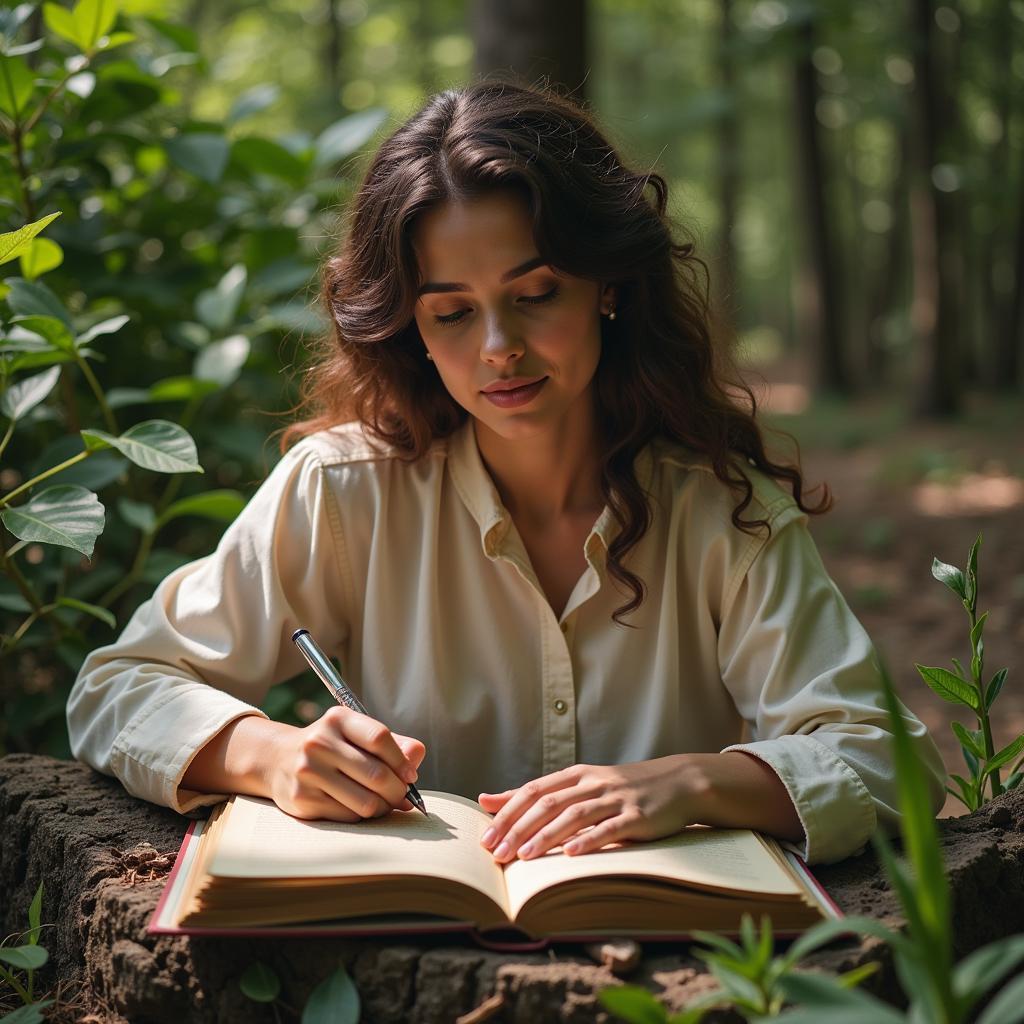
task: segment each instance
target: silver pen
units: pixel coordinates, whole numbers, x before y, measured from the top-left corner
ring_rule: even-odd
[[[293,633],[291,638],[317,675],[340,704],[367,716],[369,713],[357,697],[349,688],[332,663],[306,629],[300,628]],[[422,798],[414,785],[409,783],[406,798],[425,815],[429,816]]]

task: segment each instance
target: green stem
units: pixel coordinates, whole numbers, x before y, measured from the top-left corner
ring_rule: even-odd
[[[27,120],[22,130],[24,134],[29,132],[35,125],[72,76],[79,73],[87,68],[89,64],[89,55],[87,55],[84,63],[73,71],[67,72],[63,79],[55,85],[49,94],[44,98],[39,107]]]
[[[0,507],[7,505],[15,497],[43,480],[88,457],[93,452],[86,450],[76,455],[32,478],[0,499]]]
[[[9,134],[13,146],[15,159],[26,217],[29,222],[36,220],[34,203],[27,185],[29,174],[25,159],[23,144],[24,128],[19,122],[17,109],[14,115],[13,131]],[[0,72],[3,74],[9,97],[15,95],[6,61],[1,61],[0,66]]]
[[[977,714],[981,724],[986,758],[986,762],[994,756],[994,747],[988,710],[985,705],[985,694],[983,681],[983,655],[978,661],[978,670],[973,679],[974,684],[979,696],[979,707]],[[997,797],[1003,792],[998,769],[990,774],[992,798]],[[976,614],[972,608],[969,613],[971,634],[973,634],[976,623]],[[972,664],[974,659],[975,651],[972,651]],[[984,795],[979,792],[979,798]]]
[[[15,990],[26,1005],[32,1002],[31,998],[24,988],[20,985],[12,973],[0,966],[0,976]]]
[[[14,432],[15,422],[12,419],[2,440],[0,440],[0,454],[1,456]]]
[[[24,577],[11,557],[12,552],[5,551],[2,534],[0,532],[0,568],[9,575],[22,595],[33,609],[38,613],[42,606],[42,602],[32,589],[28,582]]]
[[[85,377],[99,404],[109,432],[116,435],[119,431],[113,413],[108,404],[102,389],[86,359],[76,350],[75,355],[77,364]]]
[[[144,534],[130,569],[126,575],[122,578],[100,598],[95,603],[101,607],[107,608],[123,594],[138,582],[154,541],[156,530],[152,532]]]
[[[22,624],[11,637],[8,643],[9,648],[13,648],[36,621],[54,611],[58,606],[55,602],[40,608],[32,613]]]

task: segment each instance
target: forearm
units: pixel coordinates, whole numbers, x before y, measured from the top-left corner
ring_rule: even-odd
[[[684,755],[693,766],[699,769],[706,780],[698,813],[700,823],[721,828],[749,828],[792,842],[803,842],[804,831],[795,807],[785,787],[772,768],[754,756],[738,751],[730,751],[725,753],[693,754]]]
[[[269,776],[277,741],[287,732],[293,731],[296,727],[266,719],[256,715],[247,715],[231,722],[204,745],[189,764],[180,784],[181,788],[199,792],[220,793],[241,793],[270,798]]]

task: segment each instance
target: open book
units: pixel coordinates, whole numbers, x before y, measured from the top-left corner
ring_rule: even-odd
[[[378,934],[472,929],[485,938],[512,930],[529,939],[591,939],[612,934],[654,939],[683,937],[695,928],[735,932],[743,913],[770,914],[777,934],[797,933],[822,918],[843,916],[797,856],[785,853],[774,840],[752,831],[693,826],[674,836],[651,842],[612,844],[594,853],[569,856],[557,849],[532,860],[499,865],[479,843],[492,818],[470,799],[434,791],[423,791],[430,818],[411,810],[353,824],[292,818],[269,800],[239,795],[216,807],[208,821],[193,823],[149,927],[150,932],[198,934]]]

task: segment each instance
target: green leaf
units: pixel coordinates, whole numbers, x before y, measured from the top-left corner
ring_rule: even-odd
[[[1016,759],[1024,750],[1024,733],[1009,744],[994,754],[984,767],[983,776],[987,777],[992,773],[998,770],[1008,763]]]
[[[114,615],[108,610],[99,606],[88,603],[78,599],[62,595],[57,601],[59,605],[75,609],[91,616],[103,622],[112,629],[116,627],[116,620]]]
[[[0,518],[11,533],[23,540],[69,547],[91,558],[96,538],[102,533],[105,523],[104,507],[93,492],[74,485],[55,485],[45,489],[25,504],[0,510]]]
[[[787,969],[820,947],[839,938],[848,938],[866,934],[871,935],[894,947],[898,947],[906,942],[904,938],[877,919],[864,916],[851,915],[840,919],[831,919],[820,922],[804,932],[790,945],[781,958]]]
[[[0,109],[17,122],[21,122],[21,115],[27,107],[35,89],[35,77],[26,62],[19,57],[2,55],[0,59]]]
[[[317,169],[335,163],[350,155],[363,146],[375,133],[387,116],[387,112],[384,108],[374,107],[346,117],[336,122],[324,130],[316,140],[314,163]]]
[[[80,347],[87,344],[100,335],[112,334],[118,331],[129,321],[130,317],[126,315],[118,315],[95,324],[77,337],[76,344]]]
[[[12,232],[0,233],[0,265],[19,257],[24,248],[50,223],[61,214],[54,213],[25,225],[17,230]]]
[[[166,141],[165,146],[168,155],[172,161],[184,170],[211,184],[216,184],[220,179],[227,164],[229,153],[229,142],[222,134],[211,132],[194,132],[181,134]]]
[[[971,953],[955,966],[953,977],[953,989],[955,994],[966,1002],[964,1009],[968,1009],[994,986],[1011,970],[1024,960],[1024,935],[1019,935],[991,943]]]
[[[815,1007],[822,1013],[845,1008],[858,1008],[863,1015],[862,1019],[866,1021],[886,1020],[903,1022],[903,1017],[890,1007],[861,990],[841,985],[832,976],[807,972],[796,972],[781,977],[778,983],[787,1000],[802,1007]]]
[[[222,277],[214,288],[201,292],[195,302],[196,313],[200,320],[212,330],[217,331],[224,330],[232,324],[246,286],[247,272],[244,264],[235,264]]]
[[[52,368],[8,387],[0,395],[0,411],[12,421],[17,421],[27,412],[46,398],[56,384],[60,374],[60,367]]]
[[[258,961],[250,964],[239,979],[239,985],[242,992],[249,998],[257,1002],[271,1002],[277,998],[281,989],[280,981],[276,973],[268,966]]]
[[[118,511],[121,516],[129,525],[133,526],[147,534],[153,532],[157,526],[157,517],[154,508],[147,504],[123,497],[118,500]]]
[[[931,971],[947,973],[951,957],[950,931],[951,927],[949,886],[940,849],[937,829],[931,806],[928,783],[920,760],[914,749],[887,670],[882,671],[884,694],[893,741],[893,751],[898,787],[902,840],[915,876],[917,901],[923,926],[927,934],[920,937],[930,943],[929,966]],[[950,673],[940,670],[962,687],[966,685]]]
[[[198,516],[216,521],[229,523],[233,521],[243,509],[246,503],[244,496],[237,491],[224,489],[209,491],[179,500],[170,505],[158,518],[159,527],[172,519],[190,515]]]
[[[1002,688],[1008,673],[1008,669],[1004,668],[996,672],[989,684],[986,690],[985,697],[985,710],[990,709],[995,700],[998,696]]]
[[[98,49],[102,51],[108,51],[120,46],[133,42],[136,38],[135,34],[127,31],[113,32],[99,41]]]
[[[148,391],[148,401],[176,401],[200,398],[219,390],[219,386],[214,381],[206,381],[187,376],[183,376],[164,379],[153,384]]]
[[[980,532],[970,551],[967,564],[967,574],[976,578],[977,572],[977,559],[978,551],[982,542],[982,535]]]
[[[264,110],[273,105],[281,95],[280,87],[275,83],[260,83],[248,89],[235,99],[226,118],[228,124],[233,124],[242,119]]]
[[[72,43],[80,49],[84,49],[79,37],[78,28],[72,12],[56,3],[48,2],[44,4],[44,19],[47,26],[54,34]]]
[[[113,26],[117,16],[118,0],[79,0],[72,12],[73,18],[81,47],[84,51],[93,49],[101,37],[107,34]]]
[[[691,934],[693,939],[713,948],[726,955],[736,958],[742,958],[742,949],[730,940],[716,933],[698,930],[694,930]],[[694,950],[695,954],[699,955],[704,951]]]
[[[950,778],[957,784],[961,791],[962,796],[962,800],[970,810],[976,810],[978,805],[976,787],[957,774],[950,774]],[[956,796],[954,792],[947,787],[946,790]]]
[[[980,703],[977,691],[972,685],[960,679],[948,670],[940,667],[927,667],[914,663],[917,670],[928,686],[939,696],[948,702],[965,705],[977,712]]]
[[[667,1017],[666,1011],[660,1002],[648,991],[642,987],[630,985],[603,988],[598,994],[599,1000],[607,1010],[631,1024],[665,1024]]]
[[[1004,785],[1004,790],[1009,791],[1015,789],[1021,782],[1024,777],[1024,772],[1016,769],[1007,779]]]
[[[230,153],[231,159],[251,174],[263,174],[277,178],[297,187],[302,186],[307,177],[308,167],[306,162],[279,144],[265,138],[251,136],[234,141]]]
[[[311,993],[303,1011],[301,1024],[358,1024],[360,1016],[360,1001],[358,993],[345,968],[339,965],[335,972],[327,978]]]
[[[5,1024],[44,1024],[46,1019],[43,1015],[42,1011],[54,1003],[54,999],[46,999],[41,1001],[22,1006],[3,1018]]]
[[[1024,974],[1021,974],[1007,984],[992,1000],[977,1020],[976,1024],[1020,1024],[1024,1019]]]
[[[48,951],[39,945],[29,944],[13,947],[0,947],[0,960],[15,968],[22,970],[35,970],[40,968],[48,962]]]
[[[19,277],[5,279],[11,290],[7,296],[7,303],[13,313],[19,316],[32,316],[39,315],[58,319],[72,332],[73,327],[70,315],[58,297],[41,281],[28,281]]]
[[[70,354],[75,353],[75,340],[71,331],[63,321],[54,316],[40,315],[25,315],[16,317],[12,322],[22,331],[27,331],[36,336],[44,339],[48,345],[60,351]]]
[[[63,248],[56,242],[47,238],[35,238],[29,244],[19,255],[20,266],[23,277],[28,280],[32,280],[61,265],[64,259]]]
[[[89,449],[107,446],[115,448],[131,461],[144,468],[163,473],[192,472],[203,472],[198,463],[195,443],[190,434],[180,426],[164,420],[150,420],[135,425],[117,437],[96,429],[82,430],[81,434]]]
[[[42,903],[44,883],[40,881],[29,908],[28,914],[30,929],[30,933],[28,939],[29,944],[34,945],[38,943],[40,928]]]
[[[200,380],[213,382],[223,388],[231,385],[237,378],[250,353],[250,341],[245,335],[237,334],[211,343],[197,354],[193,368],[193,375]]]
[[[952,590],[963,600],[966,596],[966,587],[963,573],[957,568],[942,562],[934,557],[931,571],[934,578],[943,583]]]
[[[968,731],[961,723],[955,721],[950,724],[953,730],[960,742],[962,747],[969,751],[977,758],[983,759],[986,755],[983,747],[978,741],[972,732]]]
[[[976,622],[970,633],[971,646],[972,650],[977,650],[979,645],[986,621],[989,613],[985,612]]]

